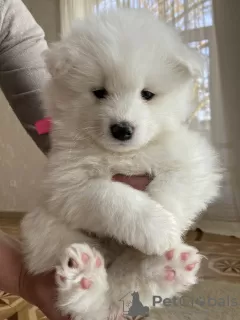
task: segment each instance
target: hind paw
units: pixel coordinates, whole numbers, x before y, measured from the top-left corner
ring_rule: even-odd
[[[164,255],[165,256],[150,258],[145,265],[145,273],[147,273],[147,278],[152,281],[158,283],[162,288],[171,289],[176,292],[180,292],[184,291],[193,285],[197,283],[197,273],[200,267],[200,264],[202,257],[196,248],[183,244],[182,244],[176,248],[166,252]]]
[[[103,259],[100,253],[86,244],[74,244],[67,248],[61,258],[60,264],[56,269],[56,279],[58,286],[59,297],[58,304],[61,309],[63,309],[64,313],[71,314],[80,314],[91,306],[98,304],[97,302],[103,299],[104,295],[108,288],[107,277]]]

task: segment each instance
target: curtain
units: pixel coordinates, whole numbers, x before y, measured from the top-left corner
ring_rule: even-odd
[[[221,101],[222,117],[225,121],[225,137],[222,137],[222,140],[219,139],[219,149],[222,155],[223,163],[226,169],[226,173],[223,188],[223,196],[225,195],[224,202],[228,204],[224,210],[219,206],[219,210],[225,218],[229,226],[228,232],[239,237],[240,235],[240,166],[240,112],[239,101],[240,79],[240,45],[238,40],[240,32],[240,23],[239,19],[240,13],[240,0],[213,0],[214,25],[214,29],[216,44],[216,55],[219,67],[219,83],[220,87],[218,101]],[[216,121],[215,126],[220,128],[221,124]],[[225,234],[225,228],[221,231]]]
[[[77,18],[82,19],[93,12],[95,7],[98,3],[98,1],[94,0],[60,0],[60,19],[61,31],[61,35],[64,36],[68,33],[71,28],[73,21],[77,19]]]
[[[238,139],[240,132],[238,123],[240,110],[236,112],[237,104],[238,85],[240,81],[238,77],[240,61],[240,46],[237,41],[239,28],[238,16],[240,12],[240,0],[234,0],[61,0],[61,11],[62,33],[67,33],[72,22],[77,16],[81,19],[91,14],[97,14],[102,11],[114,8],[147,8],[157,16],[161,17],[178,29],[184,41],[190,46],[200,51],[202,55],[206,57],[207,62],[203,77],[196,80],[196,98],[193,104],[193,111],[188,120],[190,126],[204,135],[215,145],[220,153],[225,172],[220,200],[210,207],[203,217],[198,223],[198,227],[208,232],[240,236],[240,179],[238,165],[240,158],[240,151]]]

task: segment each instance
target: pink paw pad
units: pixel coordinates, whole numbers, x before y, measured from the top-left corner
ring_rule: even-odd
[[[188,260],[190,255],[188,254],[190,253],[184,252],[182,253],[181,254],[181,260],[183,261],[187,261]]]
[[[195,268],[196,264],[197,263],[192,263],[194,264],[190,264],[185,267],[186,271],[191,271]]]
[[[90,288],[92,284],[91,280],[84,278],[80,281],[81,288],[86,290]]]
[[[89,257],[86,253],[82,253],[82,260],[85,265],[89,260]]]
[[[166,259],[167,257],[167,260],[172,260],[174,255],[174,250],[169,250],[171,251],[167,251],[165,254]]]
[[[168,266],[164,269],[166,269],[165,278],[166,280],[171,281],[175,279],[175,274],[176,274],[174,270],[172,269],[170,269],[172,268]]]

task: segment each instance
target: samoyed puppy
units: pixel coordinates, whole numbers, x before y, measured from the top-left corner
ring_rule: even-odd
[[[182,292],[197,282],[197,274],[201,257],[196,249],[183,243],[181,237],[198,216],[217,195],[221,175],[216,154],[207,141],[184,124],[190,112],[195,78],[202,74],[203,61],[199,54],[186,46],[174,30],[145,10],[119,10],[101,14],[76,23],[70,35],[54,45],[46,55],[46,64],[52,77],[46,87],[44,95],[46,107],[50,110],[53,121],[52,139],[53,146],[49,159],[38,205],[33,211],[26,215],[22,223],[23,246],[27,265],[31,273],[46,272],[56,268],[58,291],[57,305],[64,314],[70,314],[74,319],[95,320],[115,319],[127,315],[122,307],[122,299],[129,293],[141,300],[140,304],[145,311],[153,306],[153,295],[159,295],[163,300]],[[115,173],[129,176],[148,174],[152,179],[145,193],[122,183],[111,181]]]

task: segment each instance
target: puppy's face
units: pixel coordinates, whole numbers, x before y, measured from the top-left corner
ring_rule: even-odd
[[[54,116],[66,131],[71,131],[71,137],[76,134],[91,138],[94,142],[109,150],[116,152],[125,152],[141,148],[163,132],[174,130],[186,119],[189,112],[189,102],[192,92],[192,77],[201,72],[201,61],[196,53],[183,45],[173,30],[144,11],[132,10],[121,10],[90,19],[76,25],[71,35],[57,44],[47,56],[47,63],[53,78],[52,82],[55,94],[55,109]]]

